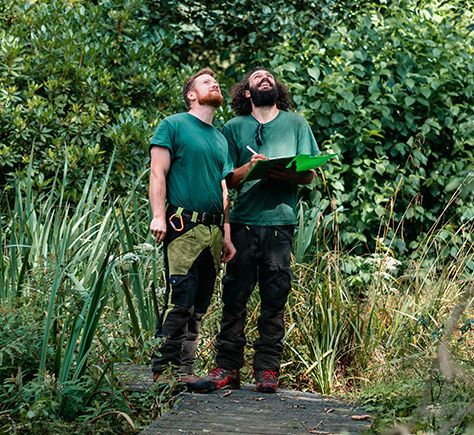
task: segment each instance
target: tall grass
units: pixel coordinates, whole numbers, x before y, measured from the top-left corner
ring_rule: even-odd
[[[372,380],[391,366],[392,362],[417,355],[429,360],[438,346],[442,330],[455,306],[464,299],[465,319],[473,312],[472,295],[466,297],[474,276],[474,219],[467,220],[457,228],[439,217],[430,232],[423,237],[410,258],[402,262],[393,257],[391,246],[398,234],[392,232],[392,240],[386,239],[392,215],[388,214],[386,227],[381,226],[381,237],[374,254],[355,257],[340,250],[338,243],[337,211],[323,219],[321,214],[318,222],[316,209],[300,209],[300,214],[310,218],[300,220],[299,232],[295,240],[295,259],[314,258],[308,263],[295,262],[296,277],[288,306],[288,322],[286,364],[288,382],[296,384],[303,382],[311,388],[329,395],[344,383],[365,379]],[[445,211],[455,203],[461,190],[458,188],[446,206]],[[474,346],[474,342],[470,335],[470,345]],[[333,237],[328,236],[332,229]]]
[[[0,286],[0,306],[13,309],[19,305],[32,304],[32,309],[41,309],[45,315],[38,370],[40,376],[52,371],[60,382],[80,378],[86,369],[90,351],[100,340],[94,340],[100,324],[120,325],[121,330],[113,333],[119,336],[128,336],[131,332],[138,345],[153,330],[157,308],[156,290],[163,286],[159,267],[161,253],[152,245],[147,243],[148,202],[136,192],[142,182],[139,177],[129,197],[115,200],[107,191],[108,177],[94,182],[94,173],[90,173],[84,186],[80,200],[75,204],[69,201],[67,195],[67,162],[62,177],[57,179],[50,190],[39,194],[35,192],[30,168],[26,178],[14,183],[14,202],[9,206],[6,198],[1,198],[8,211],[2,218],[0,233],[0,243],[2,247]]]

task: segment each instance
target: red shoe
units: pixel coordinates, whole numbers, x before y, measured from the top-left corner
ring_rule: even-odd
[[[230,370],[218,367],[209,372],[208,376],[200,378],[196,381],[187,383],[186,385],[189,390],[201,393],[206,393],[221,389],[240,389],[240,374],[239,369],[234,369]]]
[[[275,393],[278,388],[278,372],[271,370],[255,370],[254,374],[256,381],[256,387],[257,391],[264,393]]]

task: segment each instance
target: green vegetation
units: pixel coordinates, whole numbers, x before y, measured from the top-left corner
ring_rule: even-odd
[[[132,432],[166,409],[173,389],[125,395],[113,372],[115,362],[147,363],[153,340],[154,321],[164,293],[161,251],[148,236],[147,166],[149,138],[161,117],[183,109],[180,87],[188,73],[208,64],[216,70],[225,89],[245,71],[256,65],[270,66],[290,87],[296,109],[310,121],[322,151],[339,153],[340,159],[326,165],[313,185],[303,188],[299,211],[300,221],[294,245],[294,284],[288,311],[283,377],[285,386],[354,398],[378,415],[374,429],[380,431],[399,421],[414,430],[461,434],[472,423],[474,376],[473,362],[474,188],[474,74],[473,13],[460,1],[444,2],[402,0],[388,4],[350,1],[292,2],[263,0],[256,8],[253,2],[169,0],[153,2],[131,0],[91,2],[58,0],[25,2],[6,0],[0,14],[0,165],[1,169],[0,282],[0,432],[91,431]],[[212,345],[219,323],[220,301],[218,292],[205,322],[200,353],[201,371],[213,365]],[[251,341],[256,336],[257,294],[251,300],[247,333]],[[232,116],[228,100],[216,122],[221,124]]]

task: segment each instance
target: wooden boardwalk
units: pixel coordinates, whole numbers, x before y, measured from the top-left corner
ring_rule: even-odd
[[[181,393],[174,408],[168,413],[155,421],[141,433],[142,435],[163,434],[276,434],[354,434],[369,430],[371,422],[365,412],[337,399],[324,397],[320,395],[281,389],[275,394],[262,394],[255,391],[253,385],[245,385],[239,390],[221,390],[209,394]],[[132,390],[147,388],[151,384],[150,375],[141,370],[142,378],[135,369],[130,386]]]

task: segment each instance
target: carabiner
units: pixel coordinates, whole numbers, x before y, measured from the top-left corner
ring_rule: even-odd
[[[181,214],[178,217],[175,212],[174,214],[169,217],[169,222],[173,229],[178,232],[182,231],[184,229],[184,225],[183,218]],[[179,228],[176,227],[172,220],[173,220],[174,217],[177,217],[180,221],[180,223],[181,227]]]

